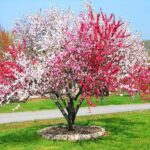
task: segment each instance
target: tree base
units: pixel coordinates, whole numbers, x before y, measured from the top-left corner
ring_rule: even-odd
[[[51,127],[48,127],[38,131],[39,134],[44,138],[50,140],[62,140],[77,141],[82,140],[95,139],[101,137],[105,134],[105,129],[102,128],[97,126],[74,126],[72,131],[68,131],[68,128],[65,126],[55,126]]]

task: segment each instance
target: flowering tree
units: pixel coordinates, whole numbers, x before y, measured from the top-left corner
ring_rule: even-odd
[[[12,58],[10,52],[14,51],[13,52],[15,55],[16,60],[13,60],[14,65],[16,64],[20,65],[23,69],[23,70],[24,71],[19,74],[18,72],[12,72],[15,76],[15,80],[18,81],[21,86],[16,88],[18,89],[13,92],[6,92],[8,93],[6,94],[13,93],[11,95],[26,100],[29,96],[30,95],[45,93],[46,92],[42,90],[47,88],[39,86],[41,82],[41,76],[44,69],[45,61],[46,57],[53,57],[56,52],[62,51],[64,46],[64,42],[66,37],[64,33],[68,29],[70,20],[71,20],[72,16],[72,14],[70,10],[66,11],[61,11],[53,8],[49,11],[41,12],[39,12],[33,15],[27,16],[26,18],[17,21],[13,31],[14,40],[14,44],[12,47],[12,43],[8,43],[8,39],[6,44],[1,46],[5,47],[5,53],[7,49],[7,53],[4,55],[7,55],[7,58]],[[16,46],[20,43],[21,43],[24,38],[26,39],[26,44],[23,44],[26,48],[22,52],[22,44],[18,47]],[[5,67],[5,63],[8,61],[5,57],[6,62],[1,62]],[[4,41],[5,40],[6,42],[5,38],[0,38]],[[23,92],[26,98],[24,99]],[[8,102],[8,97],[7,100],[6,99],[4,100]],[[4,76],[0,77],[5,79]],[[20,51],[18,54],[18,48],[19,50]],[[1,86],[6,86],[2,84]],[[13,70],[9,68],[8,66],[8,69]],[[7,48],[5,45],[7,44]],[[1,70],[3,70],[2,67]],[[4,37],[6,36],[1,36]],[[3,43],[5,42],[0,42]]]
[[[38,12],[32,15],[30,15],[24,18],[17,21],[16,22],[13,33],[14,33],[16,37],[16,41],[22,41],[23,38],[25,38],[27,43],[27,48],[31,56],[31,54],[34,56],[38,55],[40,52],[40,57],[43,55],[51,55],[56,52],[62,50],[64,46],[64,41],[66,37],[67,36],[63,33],[68,29],[70,21],[72,18],[72,14],[70,10],[67,10],[61,11],[54,8],[51,8],[51,9],[44,12]]]
[[[120,60],[120,65],[121,69],[119,75],[120,88],[126,91],[131,95],[133,96],[137,90],[140,94],[140,90],[143,93],[145,91],[147,93],[147,88],[144,90],[144,86],[142,89],[141,81],[144,79],[145,81],[143,85],[143,86],[150,85],[149,84],[149,76],[150,78],[149,70],[150,64],[148,63],[149,61],[149,57],[147,52],[144,47],[144,45],[140,37],[140,34],[136,34],[128,37],[127,42],[130,47],[128,47],[124,49],[120,49],[120,54],[121,52],[124,56],[124,60],[123,58],[121,62]]]
[[[148,80],[145,78],[149,77],[149,67],[142,65],[137,65],[141,60],[141,64],[146,64],[145,54],[143,54],[143,60],[137,59],[139,54],[135,54],[138,48],[133,49],[135,43],[140,46],[137,39],[132,37],[125,23],[121,20],[116,20],[115,16],[112,14],[108,16],[101,11],[97,13],[92,10],[91,6],[88,6],[88,12],[82,12],[80,15],[72,25],[68,24],[69,20],[68,15],[61,15],[64,17],[60,17],[58,12],[53,11],[48,15],[42,16],[42,14],[29,17],[26,21],[16,25],[17,26],[15,32],[17,41],[24,37],[27,39],[27,49],[25,42],[18,47],[12,46],[6,54],[11,60],[6,59],[5,66],[1,66],[1,70],[7,70],[4,75],[0,75],[1,86],[0,97],[4,99],[3,101],[9,101],[9,96],[13,93],[22,96],[22,93],[27,93],[28,95],[37,94],[44,94],[49,93],[57,106],[64,116],[67,121],[69,130],[73,130],[73,125],[78,111],[83,101],[85,98],[90,106],[96,106],[92,101],[91,96],[99,97],[102,93],[104,87],[107,87],[108,89],[113,91],[120,88],[120,85],[124,86],[128,85],[132,90],[137,87],[137,83],[140,83],[138,89],[148,92]],[[42,51],[45,50],[46,56],[42,60],[40,51]],[[131,55],[133,51],[136,56],[135,62]],[[127,75],[129,82],[124,83]],[[4,87],[8,89],[6,93],[3,92]],[[11,66],[6,67],[11,61]],[[130,63],[123,63],[127,60]],[[133,81],[131,87],[129,84]],[[62,21],[65,17],[64,24]],[[131,43],[131,39],[135,39]],[[3,98],[7,95],[6,99]]]
[[[44,63],[41,63],[40,59],[36,58],[31,58],[33,57],[28,56],[28,54],[25,41],[22,42],[24,43],[17,45],[19,46],[11,45],[10,45],[7,51],[7,53],[5,53],[5,57],[0,62],[0,72],[1,70],[0,77],[0,102],[1,104],[5,103],[9,103],[13,98],[18,99],[21,101],[25,101],[28,100],[29,96],[36,94],[38,94],[39,91],[40,93],[40,88],[38,88],[38,85],[42,77],[45,67],[44,68]]]
[[[19,86],[19,81],[17,77],[16,79],[16,75],[21,73],[22,71],[23,73],[23,69],[21,65],[20,67],[20,65],[16,63],[16,59],[19,54],[20,56],[21,49],[19,45],[16,49],[14,46],[12,50],[11,51],[8,47],[7,52],[7,54],[6,52],[4,58],[0,60],[0,103],[2,104],[6,102],[8,102],[8,97],[10,97],[13,93]],[[13,51],[14,50],[16,51]]]
[[[116,20],[114,15],[112,14],[108,16],[102,12],[96,13],[89,7],[88,14],[84,13],[81,14],[79,19],[75,23],[74,27],[72,31],[66,33],[69,38],[65,43],[65,51],[60,53],[53,59],[49,59],[47,67],[44,78],[50,93],[54,100],[56,104],[66,119],[68,123],[69,130],[72,130],[76,115],[82,103],[86,97],[88,104],[94,106],[92,102],[90,97],[94,96],[98,97],[102,91],[103,87],[107,85],[109,89],[113,90],[118,87],[119,83],[117,77],[120,67],[118,63],[124,57],[118,53],[119,49],[130,47],[129,46],[126,41],[130,35],[126,30],[124,23],[120,20]]]

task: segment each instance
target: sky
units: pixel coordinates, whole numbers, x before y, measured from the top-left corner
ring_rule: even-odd
[[[130,25],[132,29],[132,31],[137,32],[135,31],[141,32],[143,40],[144,39],[150,39],[150,0],[91,0],[93,8],[98,11],[101,7],[104,12],[108,13],[114,13],[117,17],[121,16],[124,20],[130,22]],[[75,14],[79,14],[82,8],[85,1],[86,0],[0,0],[0,23],[5,30],[9,30],[14,27],[12,26],[14,25],[15,19],[22,18],[22,17],[31,14],[29,13],[34,13],[41,9],[43,10],[45,9],[49,9],[52,5],[58,7],[62,9],[71,8]]]

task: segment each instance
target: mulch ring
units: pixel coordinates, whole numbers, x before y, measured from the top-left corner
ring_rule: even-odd
[[[105,132],[106,131],[102,128],[98,126],[74,126],[73,129],[75,130],[71,131],[68,131],[68,128],[65,126],[55,126],[51,127],[48,127],[38,131],[38,132],[43,138],[51,140],[67,140],[74,141],[81,140],[94,139],[98,138],[102,136],[104,136]]]

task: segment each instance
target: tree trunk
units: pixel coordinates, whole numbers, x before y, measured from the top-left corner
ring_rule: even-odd
[[[73,126],[75,117],[76,115],[74,105],[74,101],[70,96],[70,99],[68,105],[68,130],[71,131],[73,130]]]
[[[76,107],[74,107],[74,103],[72,98],[72,102],[69,104],[68,115],[68,121],[67,119],[68,125],[68,130],[71,131],[73,130],[73,126],[75,122],[76,116],[81,105],[83,101],[84,100],[80,100]]]
[[[69,131],[73,131],[73,129],[74,121],[73,123],[71,116],[70,118],[68,114],[68,123],[67,121],[68,125],[68,129]]]
[[[67,121],[68,129],[69,131],[73,131],[73,126],[75,121],[76,115],[83,101],[84,100],[80,100],[78,104],[77,104],[75,108],[74,103],[74,101],[77,101],[77,99],[79,96],[81,92],[81,89],[78,94],[77,93],[76,97],[71,97],[70,93],[69,95],[67,95],[69,99],[66,104],[65,100],[64,102],[63,100],[64,108],[62,105],[59,101],[59,96],[58,94],[53,92],[56,96],[58,98],[54,99],[54,101],[56,105],[59,109]]]
[[[74,125],[77,112],[76,113],[74,109],[70,111],[69,110],[68,117],[68,122],[67,120],[68,126],[68,130],[71,131],[73,130],[73,125]]]

